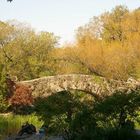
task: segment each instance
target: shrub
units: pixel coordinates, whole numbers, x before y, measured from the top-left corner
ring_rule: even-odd
[[[31,94],[31,90],[27,87],[23,85],[16,85],[16,87],[13,95],[9,100],[10,103],[12,108],[15,113],[28,114],[31,112],[32,112],[32,107],[33,99]]]
[[[6,73],[4,71],[4,66],[2,65],[0,65],[0,112],[3,112],[7,111],[8,107],[9,107],[8,102],[6,100],[8,91],[6,81]]]

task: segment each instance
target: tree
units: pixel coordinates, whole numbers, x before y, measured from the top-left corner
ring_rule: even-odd
[[[108,12],[104,14],[101,16],[101,20],[103,24],[102,37],[102,38],[108,42],[113,41],[124,41],[125,37],[125,31],[124,31],[122,26],[123,22],[126,18],[127,15],[129,11],[128,11],[127,7],[122,6],[120,5],[121,6],[116,6],[112,11],[111,13]]]
[[[70,128],[71,136],[70,140],[83,140],[88,139],[93,140],[91,139],[99,140],[103,140],[101,139],[108,140],[126,140],[133,139],[135,140],[139,139],[134,129],[134,125],[135,121],[139,121],[140,98],[140,92],[138,91],[132,91],[128,93],[128,91],[120,92],[122,91],[118,91],[113,94],[114,95],[104,97],[103,99],[99,100],[94,100],[92,105],[89,106],[91,107],[83,108],[77,113],[76,114],[71,123]]]
[[[0,57],[2,62],[5,66],[6,67],[7,73],[9,73],[10,75],[17,76],[17,77],[19,80],[23,80],[23,79],[33,79],[44,75],[52,75],[54,72],[50,53],[54,48],[57,44],[58,37],[53,34],[48,32],[41,32],[37,34],[30,28],[29,27],[24,25],[24,24],[21,24],[22,23],[14,22],[15,23],[11,22],[8,24],[8,23],[4,23],[6,26],[1,26],[0,36],[2,39],[1,39],[1,42],[4,42],[1,48],[0,48]],[[9,34],[8,34],[9,29],[7,29],[7,26],[12,28],[12,31],[9,32]],[[5,32],[6,29],[8,30],[7,32]],[[6,33],[3,35],[3,33]]]
[[[14,38],[15,37],[10,34],[14,34],[14,30],[12,26],[11,26],[7,23],[0,21],[0,48],[7,44],[9,42],[14,39]]]
[[[108,78],[126,80],[130,77],[134,77],[135,78],[139,77],[140,73],[139,69],[140,63],[139,64],[140,57],[139,48],[140,50],[139,43],[140,34],[139,13],[139,9],[133,11],[129,11],[126,6],[117,6],[110,12],[104,13],[98,17],[94,17],[90,22],[83,26],[79,27],[76,33],[76,41],[72,44],[65,44],[63,48],[56,49],[55,58],[56,62],[59,62],[58,70],[58,74],[69,73],[80,73],[91,74],[100,76]]]
[[[85,106],[83,102],[81,101],[84,100],[89,106],[90,102],[89,97],[84,96],[84,93],[80,93],[77,91],[65,91],[57,93],[56,93],[46,98],[40,98],[36,99],[34,104],[35,106],[36,113],[48,126],[49,124],[49,128],[50,132],[48,133],[65,134],[67,135],[67,139],[70,135],[70,126],[77,112],[78,112]]]
[[[111,96],[105,98],[100,102],[95,105],[95,111],[96,111],[102,114],[101,116],[105,119],[102,119],[106,122],[110,120],[112,121],[112,125],[117,128],[121,128],[127,126],[127,124],[129,121],[134,123],[134,121],[137,121],[137,117],[139,116],[139,112],[138,114],[140,107],[139,109],[140,105],[139,101],[140,99],[140,92],[138,91],[132,91],[128,93],[126,92],[117,91]]]

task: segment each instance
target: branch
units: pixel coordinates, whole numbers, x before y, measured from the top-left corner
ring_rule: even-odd
[[[102,77],[104,76],[100,73],[96,71],[98,70],[94,70],[96,69],[92,67],[85,62],[80,59],[78,58],[80,57],[77,57],[74,59],[66,57],[64,58],[65,57],[61,58],[55,58],[51,60],[58,61],[66,61],[66,62],[79,64],[87,68],[90,73],[93,73],[98,76]]]
[[[10,58],[12,57],[9,57],[4,49],[3,50],[4,54],[7,59],[11,62],[12,62],[14,61]]]

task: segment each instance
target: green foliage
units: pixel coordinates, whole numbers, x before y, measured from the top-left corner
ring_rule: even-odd
[[[108,42],[115,41],[124,41],[125,37],[124,32],[122,25],[122,21],[125,20],[126,15],[128,14],[128,10],[127,7],[120,5],[121,6],[116,6],[110,13],[106,13],[101,16],[101,17],[103,24],[103,32],[101,34],[102,38],[106,41]]]
[[[95,112],[101,113],[100,114],[100,119],[106,122],[110,121],[111,120],[112,127],[119,127],[121,128],[126,125],[130,122],[134,122],[132,123],[133,125],[135,120],[136,122],[139,115],[138,113],[140,110],[140,92],[138,91],[131,91],[130,93],[124,92],[117,92],[115,93],[111,96],[104,98],[103,101],[100,102],[95,104]]]
[[[99,84],[103,84],[103,82],[104,82],[102,77],[95,75],[93,75],[93,78],[95,82]]]
[[[84,140],[89,139],[89,140],[94,138],[96,133],[96,129],[97,131],[96,126],[97,128],[96,119],[94,117],[92,110],[88,109],[90,108],[84,107],[80,112],[76,113],[76,114],[71,123],[70,128],[71,138],[69,139],[78,140]]]
[[[136,135],[135,131],[129,128],[130,127],[124,127],[126,128],[116,129],[110,128],[104,131],[105,136],[106,134],[106,139],[109,140],[131,140],[129,139],[135,140],[139,140],[140,137],[137,135]]]
[[[3,96],[4,95],[0,95],[0,112],[6,112],[8,108],[8,104],[6,100]]]
[[[79,94],[79,96],[75,96],[71,93],[63,92],[52,95],[45,99],[38,99],[35,104],[36,108],[36,112],[49,126],[49,133],[62,134],[66,140],[94,140],[92,139],[99,140],[128,140],[130,139],[137,140],[138,138],[134,130],[135,126],[134,125],[136,122],[139,123],[139,119],[140,99],[140,95],[139,91],[132,91],[128,93],[126,92],[116,92],[111,96],[107,96],[100,100],[87,100],[83,94]]]
[[[49,130],[53,133],[62,133],[65,131],[69,131],[70,126],[71,122],[78,111],[79,112],[84,106],[84,105],[81,100],[82,99],[84,98],[83,93],[78,93],[77,91],[75,92],[70,92],[64,91],[52,95],[46,98],[41,98],[37,99],[35,103],[36,113],[39,117],[40,115],[42,120],[43,119],[49,126]]]
[[[6,75],[4,70],[4,66],[0,64],[0,112],[4,112],[7,111],[8,107],[9,106],[7,101],[6,100],[7,94],[8,92],[6,82]]]
[[[87,139],[91,140],[95,139],[100,140],[128,140],[130,139],[137,140],[139,139],[134,130],[134,124],[137,120],[138,122],[139,115],[138,111],[140,111],[140,95],[139,91],[132,91],[128,93],[126,92],[117,92],[112,95],[113,96],[106,97],[102,100],[98,100],[94,102],[92,109],[87,108],[86,110],[82,109],[80,113],[77,113],[76,117],[73,120],[71,129],[72,135],[71,139],[73,140],[77,140],[77,139],[81,140],[85,140]]]
[[[107,12],[98,17],[94,17],[89,23],[84,26],[79,28],[77,34],[77,40],[74,44],[69,44],[64,48],[56,48],[58,37],[52,33],[46,32],[41,32],[37,33],[32,29],[20,23],[10,23],[0,22],[0,104],[0,112],[4,112],[8,109],[8,104],[6,100],[7,92],[7,88],[5,80],[7,73],[18,78],[18,80],[27,80],[49,75],[69,73],[85,73],[94,75],[94,79],[98,84],[102,85],[103,81],[99,76],[116,79],[126,79],[131,76],[134,77],[139,77],[140,57],[140,46],[139,48],[140,40],[140,24],[139,20],[140,14],[139,8],[131,12],[124,6],[116,6],[111,12]],[[107,96],[100,100],[92,99],[76,91],[75,93],[64,91],[45,98],[40,98],[35,101],[35,108],[36,114],[47,124],[49,124],[49,129],[50,133],[62,134],[66,139],[73,140],[124,140],[137,139],[135,136],[134,125],[136,122],[139,126],[140,96],[139,91],[121,92],[118,91],[111,96]],[[16,117],[12,117],[7,121],[0,117],[2,127],[0,131],[4,133],[7,130],[6,125],[10,124],[16,131],[19,126],[14,128],[14,122],[10,123],[12,119],[18,122]],[[18,92],[19,96],[26,91],[22,89]],[[23,112],[28,112],[28,108],[24,108]],[[23,117],[25,122],[27,118]]]
[[[54,72],[53,67],[54,63],[53,62],[52,57],[50,54],[56,45],[57,45],[58,37],[53,34],[54,33],[45,32],[41,32],[37,33],[32,29],[20,23],[16,22],[15,23],[9,22],[11,23],[6,23],[0,22],[0,44],[1,48],[0,49],[0,53],[1,63],[5,65],[5,68],[7,72],[8,73],[12,76],[16,76],[19,80],[31,79],[43,76],[52,75]]]

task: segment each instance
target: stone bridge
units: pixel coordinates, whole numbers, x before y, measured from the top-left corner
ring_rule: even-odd
[[[122,81],[108,80],[102,77],[93,76],[91,75],[74,74],[71,74],[67,75],[63,75],[49,76],[31,80],[27,81],[21,81],[17,83],[19,84],[23,84],[30,87],[28,88],[31,88],[33,97],[46,97],[54,93],[61,92],[61,91],[74,90],[84,91],[85,92],[96,97],[102,96],[105,95],[109,95],[113,93],[114,91],[119,90],[127,90],[128,92],[132,89],[135,89],[140,88],[140,81],[137,81],[133,79],[128,79],[128,81]]]

